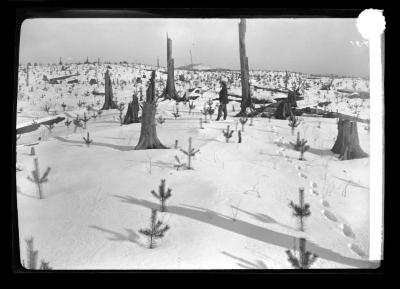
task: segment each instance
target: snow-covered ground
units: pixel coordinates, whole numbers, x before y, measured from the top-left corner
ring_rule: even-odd
[[[17,172],[17,195],[21,258],[26,259],[25,239],[32,236],[40,259],[46,259],[54,269],[239,269],[247,268],[272,269],[291,268],[285,250],[298,250],[300,238],[307,238],[307,250],[319,256],[311,268],[369,268],[369,158],[341,161],[331,151],[337,132],[336,119],[301,117],[302,122],[293,135],[287,121],[255,117],[252,126],[248,120],[242,133],[242,143],[238,143],[238,131],[242,127],[235,116],[241,104],[231,102],[228,107],[229,116],[226,121],[215,121],[216,115],[200,129],[201,110],[208,99],[217,97],[219,87],[216,73],[204,73],[198,82],[210,89],[194,102],[196,106],[191,115],[183,103],[179,104],[180,117],[176,119],[171,115],[177,104],[171,101],[159,102],[157,114],[166,117],[165,123],[157,125],[158,138],[170,149],[156,150],[134,150],[140,136],[140,123],[120,126],[117,110],[104,111],[101,117],[88,121],[86,130],[78,128],[75,134],[72,124],[68,129],[61,121],[50,133],[45,127],[21,136],[17,143],[17,164],[22,170]],[[104,97],[90,94],[95,87],[104,92],[102,81],[105,65],[97,69],[98,86],[86,84],[63,84],[50,85],[39,81],[44,73],[50,73],[52,67],[31,67],[37,78],[31,76],[32,90],[24,85],[25,79],[21,71],[19,108],[24,108],[17,118],[17,124],[49,115],[40,108],[48,101],[57,114],[73,119],[78,113],[81,117],[86,110],[75,105],[81,99],[101,109]],[[144,90],[150,71],[113,64],[112,75],[114,93],[119,102],[129,103],[133,92]],[[149,226],[151,209],[160,207],[158,201],[150,192],[158,189],[161,179],[165,179],[167,187],[172,189],[172,196],[167,201],[167,212],[158,212],[158,217],[171,227],[153,250],[147,248],[147,239],[137,231]],[[289,206],[291,200],[298,204],[299,187],[305,187],[305,202],[310,204],[311,216],[306,218],[304,232],[299,231],[298,223]],[[36,185],[27,179],[34,167],[33,158],[38,158],[41,172],[50,167],[49,181],[43,185],[44,199],[36,199]],[[193,141],[193,147],[201,150],[192,160],[193,170],[175,170],[175,155],[186,163],[186,157],[178,148],[187,149],[189,136]],[[299,153],[293,149],[289,142],[295,142],[298,131],[311,147],[305,154],[305,161],[299,161]],[[362,124],[358,124],[360,143],[363,150],[369,153],[369,135]],[[96,77],[96,66],[92,69],[82,65],[78,68],[83,82]],[[325,101],[323,97],[309,90],[304,102]],[[228,126],[235,131],[227,144],[222,131]],[[94,142],[88,147],[82,139],[88,131]],[[133,79],[145,75],[142,85],[134,85]],[[35,142],[36,156],[29,156],[31,146],[25,146]],[[68,105],[65,113],[60,106],[63,102]],[[362,107],[361,112],[368,116],[368,108]],[[157,74],[158,78],[166,78],[166,74]],[[349,107],[338,100],[338,106]],[[321,92],[331,96],[334,92]],[[178,149],[173,148],[177,139]],[[218,86],[212,87],[212,81]]]

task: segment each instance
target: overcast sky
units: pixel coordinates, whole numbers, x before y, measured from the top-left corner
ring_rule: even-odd
[[[97,60],[97,56],[103,61],[135,61],[155,65],[159,56],[160,65],[166,66],[166,32],[173,41],[173,57],[175,61],[175,67],[190,64],[190,51],[191,49],[194,63],[203,63],[217,67],[239,69],[238,19],[67,19],[31,19],[24,21],[21,28],[20,51],[20,63],[34,62],[45,63],[56,63],[61,56],[64,62],[84,61],[88,55],[90,61]],[[250,69],[285,70],[313,73],[329,73],[360,76],[369,76],[369,51],[368,44],[361,36],[356,27],[356,19],[339,19],[247,19],[246,46]]]

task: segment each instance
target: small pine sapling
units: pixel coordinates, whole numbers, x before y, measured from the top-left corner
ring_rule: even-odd
[[[174,164],[174,167],[178,170],[182,168],[185,168],[186,167],[186,163],[182,162],[176,154],[175,156],[176,164]]]
[[[76,132],[78,127],[83,129],[83,125],[81,121],[82,121],[79,117],[79,115],[77,115],[77,116],[73,121],[74,127],[75,125],[74,129],[74,133]]]
[[[99,110],[97,113],[100,118],[103,112],[102,110]]]
[[[292,114],[289,118],[289,122],[288,126],[290,126],[291,127],[292,135],[294,135],[294,131],[296,127],[300,125],[300,121],[299,121],[298,117],[297,117]]]
[[[40,177],[40,174],[38,160],[36,157],[34,160],[34,164],[35,168],[32,172],[32,178],[31,176],[27,176],[27,179],[36,184],[38,188],[38,198],[41,199],[42,199],[43,195],[42,194],[42,184],[47,182],[48,181],[47,177],[51,169],[52,168],[48,167],[42,177]]]
[[[33,147],[31,147],[30,154],[30,156],[35,156],[35,148]]]
[[[164,233],[170,228],[168,225],[164,225],[162,221],[158,220],[157,219],[157,211],[153,209],[152,210],[151,217],[150,228],[144,229],[140,229],[139,232],[140,233],[148,237],[149,243],[149,249],[151,249],[155,247],[155,240],[164,237]]]
[[[94,112],[93,112],[92,116],[93,120],[97,120],[96,119],[98,115]]]
[[[197,106],[195,105],[194,105],[193,101],[191,102],[189,102],[189,114],[191,114],[192,110]]]
[[[166,201],[170,196],[171,198],[171,191],[172,191],[169,187],[167,191],[165,189],[165,179],[163,179],[162,178],[161,183],[159,186],[159,190],[158,195],[153,189],[151,192],[153,196],[157,198],[160,202],[161,213],[166,211]]]
[[[235,108],[233,104],[232,107],[232,112],[235,112]]]
[[[199,152],[200,151],[199,149],[195,150],[196,149],[192,148],[192,137],[189,137],[189,142],[188,149],[187,151],[182,149],[183,148],[179,149],[186,155],[187,155],[188,159],[188,163],[187,167],[188,169],[192,169],[191,164],[191,158],[195,156],[195,154]]]
[[[240,117],[239,120],[242,126],[242,127],[241,131],[244,132],[244,127],[248,120],[248,118],[246,117]]]
[[[202,126],[203,122],[202,118],[198,119],[200,120],[200,129],[204,129],[203,124]]]
[[[232,130],[230,130],[230,126],[228,125],[226,130],[223,130],[223,134],[225,138],[227,144],[228,142],[229,144],[229,140],[232,136],[234,131]]]
[[[72,122],[71,119],[70,121],[68,117],[66,121],[65,120],[65,125],[66,125],[68,129],[69,127]]]
[[[300,188],[299,189],[299,205],[295,204],[292,200],[289,204],[289,208],[290,206],[293,210],[293,216],[299,218],[300,224],[300,230],[303,231],[304,229],[303,218],[311,215],[310,206],[308,203],[304,203],[304,188],[302,187]]]
[[[27,269],[31,270],[35,270],[37,269],[38,251],[39,250],[34,250],[33,242],[34,240],[32,236],[30,239],[26,239],[25,241],[27,246]],[[39,270],[49,270],[53,269],[49,266],[49,262],[44,262],[46,261],[42,259],[41,262],[41,266],[40,264]],[[24,266],[24,261],[23,264]]]
[[[306,251],[305,246],[306,242],[305,238],[300,238],[299,254],[299,258],[295,256],[295,252],[293,253],[289,250],[285,251],[288,257],[288,260],[291,264],[293,268],[298,269],[309,269],[314,262],[315,262],[318,257],[319,256],[308,251]]]
[[[88,146],[92,143],[93,139],[90,139],[89,132],[87,132],[87,137],[85,138],[84,136],[83,139],[88,147],[90,147]]]
[[[63,102],[61,105],[63,109],[64,112],[66,110],[66,106],[68,106]]]
[[[212,119],[212,115],[213,115],[215,111],[216,110],[212,107],[213,103],[212,99],[210,99],[207,101],[208,107],[206,109],[207,113],[210,117],[210,121]]]
[[[205,123],[209,122],[207,120],[208,111],[205,105],[204,108],[200,111],[203,116],[204,114],[204,123]]]
[[[298,131],[297,136],[297,138],[296,143],[289,142],[295,147],[293,148],[297,151],[300,151],[300,155],[299,160],[304,160],[304,152],[308,150],[310,147],[311,146],[307,145],[306,146],[307,140],[304,139],[300,140],[300,134]]]
[[[180,118],[179,109],[180,108],[176,107],[176,110],[172,112],[173,115],[176,120],[179,116]]]
[[[290,142],[291,146],[292,144],[294,148],[294,150],[299,151],[300,151],[301,143],[300,136],[300,132],[297,132],[297,136],[296,143]]]
[[[82,122],[84,123],[83,127],[85,130],[87,126],[87,122],[91,119],[91,117],[87,117],[86,112],[84,112],[84,118],[80,120],[84,121]]]
[[[242,142],[241,131],[238,131],[238,143],[241,143]]]

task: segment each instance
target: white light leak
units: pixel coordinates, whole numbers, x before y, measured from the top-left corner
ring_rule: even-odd
[[[372,9],[368,9],[359,14],[357,21],[357,27],[363,38],[369,40],[370,56],[370,128],[371,140],[370,147],[370,241],[370,249],[369,256],[370,260],[382,260],[383,216],[383,127],[383,103],[384,99],[383,90],[383,66],[381,62],[382,47],[381,42],[383,38],[381,36],[385,29],[385,19],[381,10]]]

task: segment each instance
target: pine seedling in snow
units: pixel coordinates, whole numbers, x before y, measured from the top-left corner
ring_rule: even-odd
[[[66,121],[65,120],[65,125],[66,125],[68,129],[69,127],[72,122],[71,119],[70,121],[68,117]]]
[[[191,102],[189,102],[189,114],[191,114],[191,111],[197,106],[195,105],[194,105],[193,101]]]
[[[195,156],[195,154],[199,152],[200,151],[199,149],[195,150],[196,149],[192,148],[192,139],[193,138],[189,137],[189,144],[187,152],[186,150],[180,149],[186,156],[187,154],[188,160],[188,164],[187,168],[190,169],[192,169],[191,164],[191,158]]]
[[[87,137],[85,138],[84,136],[83,139],[87,145],[88,146],[92,143],[93,139],[90,139],[89,132],[87,132]]]
[[[249,126],[254,126],[253,121],[253,117],[251,117],[250,120]]]
[[[244,127],[248,120],[248,118],[246,117],[240,117],[239,120],[242,126],[241,132],[242,130],[242,132],[244,131]]]
[[[158,115],[160,116],[156,119],[159,124],[163,124],[165,121],[165,117],[164,119],[162,115]]]
[[[297,117],[293,115],[290,116],[288,122],[289,120],[288,126],[290,126],[291,127],[292,135],[294,135],[294,131],[296,127],[300,125],[300,121],[299,121],[298,117]]]
[[[299,188],[299,205],[293,203],[295,202],[291,201],[289,204],[289,208],[290,206],[293,210],[293,216],[299,218],[300,224],[300,230],[303,231],[303,218],[311,215],[310,209],[310,205],[308,203],[304,203],[304,188],[300,187],[302,188]]]
[[[35,156],[35,148],[33,147],[31,147],[30,154],[30,156]]]
[[[31,270],[35,270],[37,269],[38,251],[39,250],[34,250],[33,243],[33,237],[29,239],[27,239],[25,240],[27,247],[27,269]],[[49,262],[44,262],[46,261],[42,259],[41,262],[41,264],[39,268],[41,270],[49,270],[53,269],[49,266]],[[24,261],[23,264],[24,266]]]
[[[199,112],[203,113],[201,114],[204,115],[204,123],[207,123],[208,122],[207,119],[208,112],[206,106],[204,106],[204,108]]]
[[[226,130],[223,130],[223,134],[225,138],[227,144],[229,141],[229,140],[232,136],[234,131],[232,130],[230,130],[230,126],[228,125]]]
[[[210,99],[207,101],[208,107],[206,109],[207,113],[210,117],[210,121],[212,119],[212,115],[213,115],[215,111],[216,110],[212,107],[213,103],[212,99]]]
[[[179,116],[180,118],[179,110],[177,106],[176,109],[176,110],[172,112],[173,115],[176,120]]]
[[[290,142],[291,146],[292,144],[294,148],[294,150],[299,151],[300,151],[301,143],[300,136],[300,132],[297,132],[297,136],[296,143]]]
[[[164,233],[170,228],[168,225],[164,225],[162,221],[158,220],[157,219],[157,211],[153,209],[152,210],[150,228],[144,229],[140,229],[139,232],[140,233],[148,237],[149,243],[149,249],[150,249],[154,248],[155,244],[155,240],[164,237]]]
[[[27,176],[27,179],[36,184],[38,188],[38,195],[39,199],[42,199],[42,184],[47,182],[48,181],[47,177],[51,169],[52,168],[48,167],[42,177],[40,177],[40,174],[38,160],[36,157],[34,160],[34,164],[35,168],[32,172],[32,178],[31,176]]]
[[[241,143],[242,142],[241,131],[238,131],[238,143]]]
[[[79,126],[81,128],[83,129],[83,125],[80,118],[79,119],[79,115],[77,115],[77,116],[73,121],[74,127],[75,125],[74,130],[74,134]]]
[[[175,165],[174,163],[174,167],[178,170],[182,168],[185,168],[186,167],[186,163],[182,162],[177,155],[175,155],[175,159],[177,163]]]
[[[66,110],[66,106],[68,106],[63,102],[61,105],[63,109],[64,112]]]
[[[162,178],[161,183],[159,186],[159,190],[158,195],[153,189],[151,192],[153,196],[157,198],[160,202],[161,212],[165,212],[166,208],[166,201],[170,196],[171,198],[171,191],[172,191],[169,187],[167,191],[165,189],[165,179],[163,179]]]
[[[315,262],[318,257],[319,256],[308,251],[306,251],[305,247],[306,241],[304,238],[300,238],[299,255],[299,257],[296,257],[295,254],[288,250],[285,251],[288,257],[288,260],[295,269],[309,269],[314,262]]]

